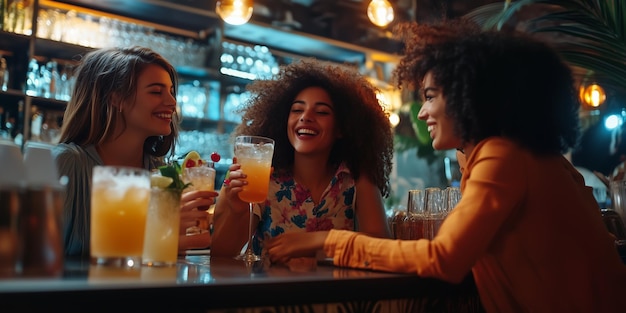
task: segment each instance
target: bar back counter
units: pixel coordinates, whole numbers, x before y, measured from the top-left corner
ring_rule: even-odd
[[[207,255],[189,255],[180,259],[175,267],[160,268],[144,267],[128,269],[91,265],[88,261],[66,260],[62,277],[52,278],[39,278],[17,277],[0,279],[0,303],[2,312],[37,312],[41,311],[68,312],[226,312],[230,313],[249,312],[355,312],[483,312],[471,274],[461,284],[451,284],[434,279],[421,278],[415,275],[387,273],[334,267],[327,262],[318,264],[315,268],[304,271],[295,271],[283,266],[268,266],[260,262],[250,264],[229,258],[211,258]]]

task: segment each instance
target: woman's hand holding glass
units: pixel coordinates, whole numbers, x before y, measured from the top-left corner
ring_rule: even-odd
[[[184,192],[181,197],[180,227],[179,240],[179,251],[182,251],[190,249],[207,248],[211,245],[211,237],[209,232],[205,232],[192,236],[186,236],[186,230],[190,227],[200,226],[197,221],[209,221],[209,214],[208,209],[215,203],[215,199],[218,195],[218,193],[214,191],[204,190],[195,190]]]
[[[236,163],[236,158],[233,158],[233,164],[230,165],[227,177],[224,182],[222,189],[224,189],[224,193],[228,199],[223,199],[228,202],[228,207],[232,215],[233,214],[238,215],[249,214],[249,207],[248,202],[245,202],[240,199],[238,194],[243,190],[243,186],[247,184],[246,175],[241,170],[241,165]]]
[[[186,228],[196,226],[198,226],[198,220],[208,220],[208,209],[215,203],[215,199],[218,195],[218,193],[214,191],[203,190],[187,191],[183,193],[181,199],[181,228],[180,233],[185,235]]]

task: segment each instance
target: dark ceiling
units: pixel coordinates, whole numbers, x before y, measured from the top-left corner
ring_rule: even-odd
[[[406,21],[430,22],[444,18],[458,17],[481,5],[504,0],[389,0],[394,7],[396,18],[394,22],[385,28],[376,27],[368,20],[366,12],[370,0],[254,0],[254,11],[251,24],[239,26],[224,25],[224,37],[255,44],[261,44],[294,53],[326,55],[337,60],[352,62],[362,59],[362,54],[349,48],[325,45],[323,41],[316,40],[299,35],[303,33],[334,40],[391,54],[399,52],[399,43],[393,40],[390,31],[395,24]],[[53,0],[59,2],[73,4],[171,27],[182,29],[201,34],[210,34],[223,23],[215,12],[216,0]]]
[[[371,0],[254,0],[255,6],[253,20],[274,24],[278,26],[306,32],[323,34],[352,32],[350,30],[370,28],[377,31],[382,30],[369,22],[366,15],[367,6]],[[88,7],[114,12],[120,12],[143,19],[147,18],[155,22],[192,30],[214,27],[215,9],[216,0],[83,0],[57,0],[58,2],[73,3]],[[458,17],[481,5],[505,0],[389,0],[394,7],[396,16],[395,23],[410,20],[415,20],[419,22],[428,22],[440,19],[444,17]],[[292,12],[293,22],[286,18],[285,12]]]
[[[394,7],[396,15],[403,20],[409,19],[421,22],[428,22],[440,19],[443,17],[458,17],[479,6],[490,3],[505,1],[503,0],[388,0]],[[341,18],[347,17],[347,15],[365,15],[366,9],[371,0],[284,0],[280,1],[272,0],[255,0],[255,5],[274,7],[272,8],[282,7],[284,8],[289,7],[293,8],[300,7],[309,13],[309,15],[332,16],[337,16],[341,14]]]
[[[388,52],[396,52],[397,48],[392,40],[390,31],[395,24],[407,21],[415,21],[423,23],[430,22],[446,18],[452,18],[461,16],[473,9],[482,5],[504,0],[389,0],[394,7],[396,17],[393,23],[383,29],[372,24],[369,20],[366,13],[369,0],[255,0],[255,9],[252,20],[288,29],[312,34],[372,48]],[[285,13],[291,13],[291,17]]]

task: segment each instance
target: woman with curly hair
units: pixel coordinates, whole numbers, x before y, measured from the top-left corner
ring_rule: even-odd
[[[258,80],[247,87],[252,95],[242,111],[242,122],[236,129],[233,135],[255,135],[274,138],[275,146],[268,198],[264,203],[255,207],[256,228],[253,248],[260,254],[264,240],[286,233],[300,233],[306,236],[313,232],[334,229],[354,230],[376,237],[390,237],[382,200],[389,195],[389,175],[392,167],[393,147],[392,127],[376,96],[376,89],[355,68],[312,59],[305,59],[286,66],[271,80]],[[237,197],[246,181],[244,173],[236,163],[231,165],[229,175],[220,192],[215,210],[211,256],[236,256],[246,242],[248,234],[248,204]],[[302,242],[292,242],[296,246]]]
[[[298,246],[289,244],[297,234],[277,236],[266,244],[271,260],[285,262],[288,258],[321,250],[338,266],[415,274],[457,283],[472,272],[483,305],[487,312],[623,312],[626,307],[626,267],[620,259],[613,238],[603,223],[600,210],[589,187],[585,186],[583,177],[562,154],[577,145],[580,130],[578,116],[579,104],[571,70],[550,46],[526,34],[484,31],[462,22],[451,21],[440,25],[404,24],[400,30],[404,36],[406,51],[394,73],[400,87],[408,85],[420,90],[425,100],[417,118],[426,121],[434,150],[459,149],[466,157],[461,184],[462,198],[445,220],[434,239],[404,240],[382,239],[344,230],[333,230],[317,233]]]

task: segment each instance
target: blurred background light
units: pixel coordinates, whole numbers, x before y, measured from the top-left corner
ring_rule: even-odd
[[[384,27],[391,23],[394,19],[394,13],[393,8],[390,3],[386,0],[372,0],[368,6],[367,12],[368,17],[373,24],[380,27]]]
[[[233,25],[241,25],[247,23],[250,19],[252,15],[253,11],[253,0],[219,0],[216,4],[216,12],[224,22]]]

